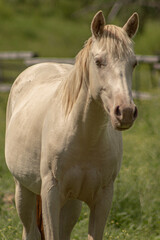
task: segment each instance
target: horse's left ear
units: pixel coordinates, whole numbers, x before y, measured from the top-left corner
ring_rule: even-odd
[[[102,11],[98,11],[100,12],[97,12],[92,21],[91,26],[91,31],[93,35],[97,38],[102,36],[103,34],[105,23],[105,19],[103,15]]]
[[[137,13],[135,12],[128,20],[124,26],[123,27],[123,28],[127,33],[130,38],[134,37],[138,29],[139,23],[139,17]]]

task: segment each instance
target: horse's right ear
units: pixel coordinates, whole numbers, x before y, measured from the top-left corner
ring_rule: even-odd
[[[97,38],[102,36],[104,29],[105,23],[105,19],[103,15],[102,11],[98,11],[100,12],[97,12],[95,16],[93,18],[91,25],[91,31],[93,35]]]

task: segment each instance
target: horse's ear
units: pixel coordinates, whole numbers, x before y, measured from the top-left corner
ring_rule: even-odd
[[[97,12],[92,21],[91,26],[91,31],[93,35],[97,38],[97,37],[101,37],[103,33],[105,24],[105,19],[103,15],[102,11],[98,11],[100,12]]]
[[[127,33],[130,38],[134,37],[138,29],[139,23],[139,17],[137,13],[135,12],[128,20],[124,26],[123,27],[123,28]]]

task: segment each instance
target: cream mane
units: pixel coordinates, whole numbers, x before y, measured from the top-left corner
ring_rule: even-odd
[[[113,25],[106,25],[104,29],[104,34],[102,38],[101,39],[102,48],[104,48],[105,49],[107,53],[111,54],[118,59],[122,57],[125,58],[129,57],[132,53],[133,55],[133,43],[131,39],[132,38],[129,38],[126,32],[123,28]]]
[[[89,38],[87,42],[85,43],[84,48],[80,51],[76,57],[74,68],[71,73],[66,80],[64,84],[63,93],[62,92],[63,96],[62,101],[63,101],[63,105],[65,108],[65,114],[67,115],[70,113],[74,103],[77,99],[82,86],[82,83],[86,83],[84,84],[88,85],[89,71],[89,53],[90,47],[92,43],[92,38]]]
[[[83,49],[80,51],[76,57],[74,68],[64,84],[63,93],[62,92],[63,98],[62,98],[64,109],[65,107],[65,114],[67,115],[71,112],[73,105],[76,101],[80,92],[81,88],[84,82],[88,87],[89,83],[89,54],[93,40],[91,36],[85,44]],[[127,58],[132,52],[133,54],[133,45],[132,41],[127,35],[127,34],[124,29],[113,25],[106,25],[104,29],[104,33],[102,37],[99,42],[100,46],[101,44],[101,49],[105,49],[107,53],[109,53],[118,59],[122,57],[126,57]]]

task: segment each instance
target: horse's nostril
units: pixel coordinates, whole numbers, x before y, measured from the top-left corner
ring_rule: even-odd
[[[138,110],[136,106],[133,114],[134,120],[136,119],[138,114]]]
[[[115,109],[115,115],[117,116],[121,116],[121,114],[120,107],[118,105]]]

